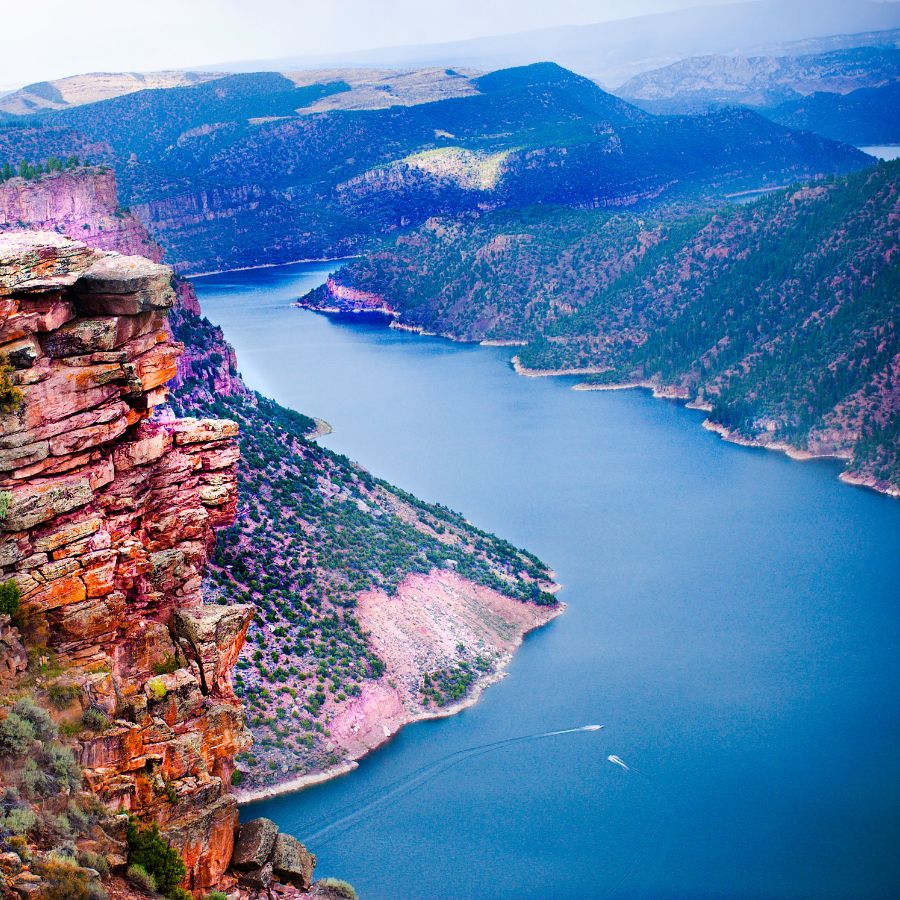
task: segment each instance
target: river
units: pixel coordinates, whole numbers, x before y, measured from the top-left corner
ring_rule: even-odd
[[[568,611],[525,642],[502,682],[490,688],[476,706],[453,718],[410,726],[348,776],[302,792],[252,804],[242,816],[266,815],[303,840],[352,811],[362,812],[310,845],[319,858],[317,874],[346,878],[364,898],[508,898],[900,897],[900,714],[900,502],[839,483],[832,462],[794,462],[779,454],[731,445],[701,428],[702,414],[639,392],[573,392],[571,378],[526,379],[511,372],[508,349],[464,345],[367,324],[341,322],[290,307],[289,301],[325,279],[329,264],[300,264],[196,279],[204,314],[225,329],[248,384],[284,404],[330,421],[335,431],[322,442],[408,490],[463,511],[474,522],[540,554],[558,573]],[[597,722],[605,729],[529,740],[441,765],[414,790],[388,791],[427,765],[465,748]],[[607,761],[619,756],[631,771]]]

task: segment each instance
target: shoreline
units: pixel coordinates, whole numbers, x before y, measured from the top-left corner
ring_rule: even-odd
[[[192,279],[216,275],[259,270],[284,266],[303,264],[335,262],[344,261],[357,258],[355,254],[341,257],[311,258],[303,258],[282,262],[262,264],[242,267],[191,273],[182,273],[175,271],[179,278]]]
[[[829,459],[845,461],[850,459],[849,455],[838,453],[817,453],[797,448],[783,442],[777,441],[766,443],[759,440],[745,437],[732,431],[726,427],[707,418],[701,426],[706,430],[719,435],[725,441],[741,446],[763,449],[783,453],[791,459],[797,461],[808,461],[818,459]]]
[[[680,396],[671,388],[662,387],[650,381],[637,381],[609,384],[600,384],[580,383],[571,388],[576,391],[590,391],[605,392],[635,390],[649,390],[655,399],[672,400],[685,403],[688,408],[711,411],[711,406]]]
[[[783,453],[792,461],[833,460],[848,463],[852,458],[848,452],[819,453],[801,449],[781,441],[766,442],[745,437],[732,431],[725,426],[706,418],[701,424],[701,428],[716,434],[724,441],[740,446]],[[581,383],[572,387],[576,391],[604,391],[649,390],[654,399],[674,400],[681,403],[688,409],[711,413],[713,406],[695,398],[691,399],[678,395],[674,389],[649,381],[637,381],[614,384],[599,384]],[[883,486],[876,480],[866,475],[845,470],[838,473],[838,479],[846,485],[866,488],[892,498],[900,499],[900,489]],[[563,371],[554,374],[569,374]]]
[[[608,367],[592,367],[574,368],[558,370],[544,369],[532,369],[523,365],[518,355],[511,357],[510,363],[516,374],[528,377],[554,377],[571,376],[594,375],[602,374],[609,371]]]
[[[560,601],[554,608],[545,607],[548,611],[546,618],[524,631],[513,648],[498,659],[497,666],[493,672],[487,673],[474,684],[469,694],[455,703],[445,707],[431,708],[423,707],[405,717],[377,743],[329,768],[297,776],[275,784],[242,790],[235,790],[231,793],[241,807],[257,801],[302,791],[310,787],[347,775],[359,767],[359,761],[387,744],[406,727],[419,722],[440,720],[454,716],[477,704],[485,690],[508,676],[507,668],[528,635],[548,625],[565,612],[567,605]]]

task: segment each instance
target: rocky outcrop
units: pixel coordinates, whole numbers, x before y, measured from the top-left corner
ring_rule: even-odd
[[[130,212],[119,207],[115,174],[104,167],[84,167],[27,181],[18,177],[0,184],[0,232],[28,230],[52,230],[95,249],[112,250],[127,255],[140,255],[159,263],[163,256],[162,248],[151,238],[145,226]],[[177,278],[173,284],[176,299],[166,325],[185,346],[185,350],[178,359],[176,374],[171,383],[173,388],[188,382],[202,385],[213,395],[247,394],[247,390],[239,376],[234,351],[219,328],[202,323],[204,333],[201,340],[191,340],[192,333],[201,327],[201,311],[192,283]]]
[[[14,391],[0,414],[0,485],[5,513],[0,518],[0,581],[15,580],[21,592],[20,626],[25,645],[52,660],[81,691],[81,705],[102,712],[109,725],[81,738],[78,755],[89,788],[109,806],[157,823],[186,859],[189,887],[200,891],[218,883],[230,859],[238,810],[229,790],[233,756],[249,744],[242,713],[231,686],[230,670],[243,644],[253,609],[246,606],[202,607],[201,583],[215,529],[233,521],[236,505],[236,424],[227,421],[154,419],[154,409],[163,404],[182,349],[166,328],[166,314],[175,301],[171,269],[143,258],[99,252],[51,232],[0,235],[0,353]]]
[[[21,641],[21,636],[16,628],[12,625],[9,616],[0,614],[0,686],[14,682],[27,667],[28,662],[27,653]]]
[[[281,881],[277,892],[281,896],[290,896],[310,890],[316,858],[302,843],[292,836],[280,833],[277,825],[271,819],[259,818],[241,824],[237,834],[232,862],[232,868],[237,878],[239,890],[243,888],[242,894],[256,896],[269,889],[274,880]]]
[[[116,179],[111,170],[101,167],[72,170],[43,176],[31,182],[18,177],[0,184],[0,232],[23,229],[49,230],[68,235],[98,249],[114,250],[127,255],[140,255],[159,263],[162,258],[161,248],[150,236],[146,228],[131,214],[118,208]]]

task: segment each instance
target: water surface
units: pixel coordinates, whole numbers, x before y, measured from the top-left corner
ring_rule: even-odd
[[[702,415],[640,393],[573,393],[573,379],[526,379],[511,373],[507,350],[456,344],[368,325],[348,324],[289,307],[289,301],[323,279],[331,267],[315,263],[215,276],[196,281],[204,312],[224,328],[249,384],[287,405],[328,420],[336,430],[324,442],[400,486],[460,510],[477,523],[535,551],[557,570],[569,611],[526,641],[504,681],[488,690],[478,705],[454,718],[411,726],[346,777],[298,794],[254,804],[243,815],[266,815],[303,840],[429,764],[465,747],[599,721],[606,730],[529,741],[464,759],[408,794],[401,792],[314,844],[320,874],[347,878],[365,898],[900,897],[900,717],[897,712],[900,677],[900,503],[838,482],[836,467],[727,444],[700,428]],[[610,753],[622,757],[632,772],[608,763]]]

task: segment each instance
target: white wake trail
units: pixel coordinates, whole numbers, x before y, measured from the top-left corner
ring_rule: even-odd
[[[609,762],[619,766],[626,771],[630,772],[631,770],[629,766],[617,755],[611,755],[607,757]]]
[[[446,755],[373,792],[361,804],[355,803],[347,804],[335,811],[305,825],[304,834],[307,843],[322,846],[359,824],[389,800],[399,798],[420,788],[425,784],[450,769],[468,760],[524,742],[556,736],[577,733],[598,732],[604,725],[592,724],[569,729],[520,736],[462,749]]]
[[[547,732],[535,737],[546,737],[583,732],[593,732],[598,731],[604,728],[604,725],[596,724],[592,724],[570,729]]]

